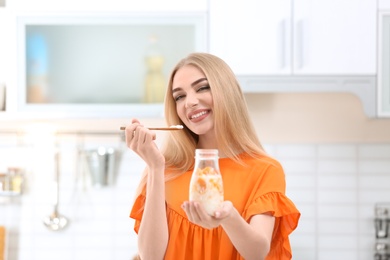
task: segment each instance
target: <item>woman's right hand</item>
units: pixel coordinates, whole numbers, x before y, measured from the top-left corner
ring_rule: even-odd
[[[133,119],[131,124],[127,126],[125,130],[126,142],[127,146],[142,158],[145,162],[150,168],[159,167],[163,167],[165,163],[165,159],[161,152],[158,148],[154,141],[156,138],[156,134],[152,131],[140,124],[139,120]]]

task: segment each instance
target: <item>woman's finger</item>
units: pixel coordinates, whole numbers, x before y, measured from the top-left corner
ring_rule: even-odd
[[[126,143],[129,148],[135,147],[134,146],[134,140],[137,140],[137,128],[141,127],[141,125],[137,122],[131,124],[127,126],[126,125],[125,133]]]

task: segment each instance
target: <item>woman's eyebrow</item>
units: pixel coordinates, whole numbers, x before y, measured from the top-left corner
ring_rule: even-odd
[[[179,88],[176,88],[172,90],[172,94],[181,90],[183,88],[177,87]]]
[[[192,87],[199,83],[200,82],[205,81],[206,80],[207,82],[207,78],[201,78],[195,81],[191,84]]]

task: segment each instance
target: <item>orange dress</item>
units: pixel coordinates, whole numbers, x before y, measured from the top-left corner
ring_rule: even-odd
[[[293,202],[285,196],[285,177],[281,165],[274,159],[267,157],[256,159],[241,154],[241,159],[245,162],[244,166],[228,158],[218,159],[224,187],[224,199],[231,201],[243,218],[248,222],[252,216],[268,212],[275,216],[275,223],[271,247],[267,260],[277,260],[292,259],[292,254],[288,236],[297,226],[300,214]],[[170,260],[190,259],[211,260],[243,259],[233,245],[221,226],[208,230],[190,222],[185,213],[181,208],[181,204],[189,199],[189,187],[192,171],[189,171],[179,177],[166,183],[166,198],[169,239],[165,259]],[[134,228],[137,233],[142,219],[144,195],[140,194],[136,199],[129,217],[136,219]]]

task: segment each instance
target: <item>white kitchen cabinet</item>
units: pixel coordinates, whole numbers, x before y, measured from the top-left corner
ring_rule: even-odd
[[[390,52],[389,48],[390,42],[390,10],[379,12],[379,16],[378,23],[379,27],[378,34],[378,78],[377,82],[378,90],[378,116],[383,117],[390,117],[390,60]]]
[[[389,10],[390,8],[390,0],[378,0],[378,10]]]
[[[241,1],[225,0],[210,0],[210,52],[215,54],[226,60],[235,72],[240,75],[372,75],[376,73],[376,1],[368,0],[316,0],[245,0]]]
[[[232,68],[235,73],[240,74],[287,74],[291,73],[290,60],[290,48],[286,43],[289,39],[291,34],[290,23],[291,4],[289,0],[276,0],[270,1],[248,0],[240,1],[210,0],[210,52],[224,59]]]
[[[92,116],[139,117],[159,117],[163,115],[162,106],[169,73],[179,59],[191,52],[204,50],[204,17],[200,15],[170,15],[144,14],[140,16],[129,14],[103,15],[88,15],[64,14],[58,16],[48,15],[17,16],[18,50],[18,82],[17,86],[18,98],[17,110],[21,112],[44,114],[63,115],[69,117]]]
[[[327,0],[316,1],[308,0],[294,0],[294,20],[295,32],[293,46],[295,47],[294,52],[294,73],[299,74],[370,74],[368,75],[376,74],[376,28],[377,22],[376,15],[377,11],[376,6],[376,1],[368,0],[335,0],[331,1]]]
[[[7,2],[7,8],[0,8],[0,38],[5,40],[0,42],[0,83],[5,82],[7,90],[6,111],[0,112],[0,119],[48,118],[106,118],[121,117],[125,118],[138,117],[160,117],[164,114],[162,101],[145,101],[142,97],[148,65],[145,62],[145,56],[149,49],[150,39],[156,35],[165,59],[163,72],[166,77],[178,59],[192,51],[207,51],[207,0],[194,1],[188,0],[180,1],[176,0],[160,1],[153,0],[139,1],[131,1],[114,0],[109,3],[101,1],[83,0],[58,1],[38,0],[16,0]],[[85,85],[69,84],[70,74],[60,68],[55,70],[47,69],[51,73],[56,71],[63,78],[58,81],[67,84],[62,90],[79,94],[92,99],[88,100],[51,100],[37,103],[30,102],[26,86],[30,75],[27,71],[26,32],[27,27],[39,26],[48,28],[52,25],[62,27],[78,26],[84,28],[96,25],[102,26],[100,32],[94,29],[94,33],[110,43],[111,49],[115,54],[116,60],[112,60],[113,55],[107,54],[107,42],[95,40],[80,52],[81,43],[72,45],[69,41],[58,43],[58,36],[56,45],[64,49],[55,49],[48,45],[48,49],[57,53],[43,55],[53,66],[55,58],[61,66],[66,65],[74,71],[84,75],[81,71],[91,67],[99,67],[104,72],[92,74],[89,79],[95,79],[95,88]],[[117,88],[125,83],[111,73],[121,71],[122,75],[138,79],[130,81],[121,91]],[[54,89],[52,74],[46,73],[50,77],[44,78],[43,90]],[[122,83],[117,85],[114,81],[99,81],[98,76],[105,75]],[[72,61],[68,62],[72,56],[66,54],[72,51],[81,53]],[[106,84],[104,92],[98,89],[99,84]],[[56,91],[58,97],[65,98],[66,94]],[[91,34],[87,33],[76,39],[84,39]],[[92,60],[93,57],[97,60],[85,65],[87,59]],[[122,47],[122,55],[114,41]],[[44,31],[43,36],[47,38],[51,35]],[[89,52],[93,53],[88,58],[84,55]],[[115,100],[109,97],[116,94]],[[83,78],[77,75],[72,78]],[[99,95],[102,99],[95,99]]]

